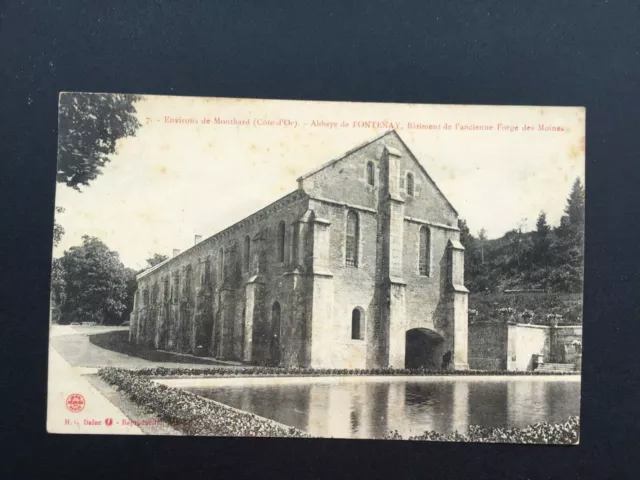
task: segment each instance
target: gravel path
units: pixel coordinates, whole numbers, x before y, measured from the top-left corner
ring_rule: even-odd
[[[161,366],[171,368],[198,368],[225,367],[234,368],[235,365],[230,365],[210,359],[205,359],[168,352],[157,351],[147,348],[141,348],[137,349],[128,344],[128,329],[124,327],[100,327],[68,326],[52,325],[50,336],[50,345],[72,366],[89,368],[88,374],[100,367],[139,368],[149,368]],[[107,349],[96,344],[104,345]]]

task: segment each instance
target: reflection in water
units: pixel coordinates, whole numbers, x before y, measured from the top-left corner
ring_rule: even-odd
[[[448,379],[418,378],[414,379],[353,377],[349,381],[337,378],[320,379],[316,378],[299,379],[289,382],[275,379],[274,383],[248,384],[239,378],[221,385],[206,387],[183,387],[184,389],[234,407],[299,428],[319,437],[380,438],[392,430],[398,430],[404,437],[421,434],[426,430],[448,433],[466,430],[469,425],[479,425],[489,427],[520,427],[539,422],[562,422],[579,413],[580,382],[573,380],[561,380],[541,377],[533,378],[500,378],[490,379],[464,378]]]

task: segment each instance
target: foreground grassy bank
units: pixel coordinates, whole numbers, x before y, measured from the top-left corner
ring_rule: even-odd
[[[155,367],[136,369],[136,374],[142,376],[164,377],[175,376],[232,376],[236,377],[249,376],[294,376],[299,377],[318,376],[445,376],[536,376],[579,375],[579,372],[553,372],[531,371],[511,371],[497,370],[493,371],[481,370],[437,370],[415,369],[322,369],[300,368],[258,367],[240,367],[182,368]]]
[[[156,415],[160,419],[186,435],[213,436],[247,436],[270,437],[306,437],[305,433],[295,428],[281,425],[276,422],[253,415],[204,398],[180,389],[171,388],[154,382],[147,377],[138,375],[134,371],[109,367],[98,370],[98,375],[105,381],[124,393],[132,400]]]
[[[185,435],[216,436],[305,437],[310,437],[305,432],[204,398],[183,390],[158,384],[149,377],[158,370],[171,371],[174,376],[176,369],[157,369],[129,370],[109,367],[98,370],[98,376],[157,417]],[[418,440],[452,442],[576,444],[579,437],[579,422],[577,417],[573,417],[563,424],[535,424],[522,429],[514,428],[507,429],[472,426],[464,433],[443,434],[427,430],[421,435],[407,438],[407,440]],[[398,432],[390,432],[384,439],[404,439]]]

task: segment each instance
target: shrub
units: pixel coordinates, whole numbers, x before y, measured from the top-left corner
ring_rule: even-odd
[[[488,428],[477,426],[469,426],[465,433],[456,432],[449,434],[444,434],[432,431],[425,431],[422,435],[408,437],[409,440],[452,442],[501,443],[538,444],[576,444],[579,439],[579,417],[570,417],[568,421],[559,424],[539,423],[522,428]],[[402,435],[397,431],[393,431],[386,434],[385,439],[396,440],[403,440]]]
[[[459,376],[490,375],[508,376],[515,375],[575,375],[577,372],[557,372],[489,370],[431,370],[423,368],[413,369],[394,369],[390,368],[378,369],[325,369],[295,368],[289,369],[277,367],[261,367],[257,368],[241,367],[181,368],[154,367],[135,370],[136,375],[153,377],[184,376],[231,376],[235,377],[254,376],[295,376],[299,377],[320,376],[356,376],[363,375],[386,376],[402,375],[411,376],[434,376],[455,375]]]
[[[227,406],[201,397],[192,393],[158,384],[146,377],[123,369],[109,367],[100,369],[98,373],[104,380],[126,394],[129,398],[178,430],[188,435],[229,436],[307,437],[307,434],[293,427],[287,427],[249,413],[240,411]]]
[[[526,311],[528,319],[535,324],[547,325],[546,314],[558,314],[562,316],[561,324],[580,324],[582,320],[582,294],[554,293],[541,293],[537,294],[517,293],[474,293],[469,296],[469,305],[470,321],[475,322],[499,321],[512,316],[519,316]]]

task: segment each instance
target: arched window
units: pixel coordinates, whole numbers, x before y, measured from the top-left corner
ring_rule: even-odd
[[[290,248],[291,256],[291,263],[298,266],[299,240],[299,226],[297,223],[292,226],[291,243],[291,250]]]
[[[173,287],[172,296],[172,301],[174,304],[179,302],[180,292],[180,278],[179,271],[175,271],[173,275],[174,275]]]
[[[250,269],[250,246],[251,240],[249,236],[247,235],[244,240],[243,259],[243,264],[245,272],[248,272]]]
[[[285,262],[285,222],[281,221],[278,225],[277,230],[277,249],[276,254],[278,262]]]
[[[204,274],[204,278],[203,285],[209,286],[211,281],[211,262],[209,257],[207,257],[205,261]]]
[[[151,304],[155,306],[159,301],[160,297],[159,293],[160,289],[159,285],[156,281],[153,286],[153,287],[151,295]]]
[[[272,323],[271,328],[270,351],[270,364],[277,367],[280,363],[281,351],[280,345],[281,345],[280,337],[281,331],[281,308],[279,302],[276,301],[272,306],[271,315],[271,321]]]
[[[165,276],[163,280],[163,301],[165,302],[169,302],[171,298],[170,295],[170,290],[169,277]]]
[[[369,161],[368,163],[367,161],[366,172],[366,176],[368,185],[374,186],[375,182],[375,175],[374,166],[373,162]]]
[[[414,195],[414,178],[412,173],[407,173],[406,184],[406,191],[407,195],[412,196]]]
[[[219,250],[218,254],[217,277],[219,282],[222,282],[224,278],[224,251],[222,247]]]
[[[355,308],[352,312],[351,335],[351,339],[356,340],[364,340],[364,328],[363,315],[361,309]]]
[[[148,289],[144,289],[142,299],[143,297],[143,307],[148,307],[150,303],[149,295],[149,291]]]
[[[185,269],[185,273],[184,290],[184,294],[187,298],[191,298],[192,282],[192,269],[191,265],[188,265]]]
[[[172,274],[170,290],[170,301],[171,303],[175,303],[177,298],[176,291],[178,283],[178,276],[177,272],[173,272]]]
[[[419,261],[419,274],[423,276],[430,276],[431,264],[431,239],[430,230],[426,226],[422,226],[420,230]]]
[[[272,308],[272,326],[275,327],[279,327],[281,311],[280,303],[277,301],[273,303]],[[279,328],[275,328],[273,329],[278,331],[275,333],[279,333]]]
[[[359,222],[358,215],[353,211],[349,211],[347,214],[346,237],[346,250],[345,261],[346,265],[357,267],[358,265],[359,228]]]

